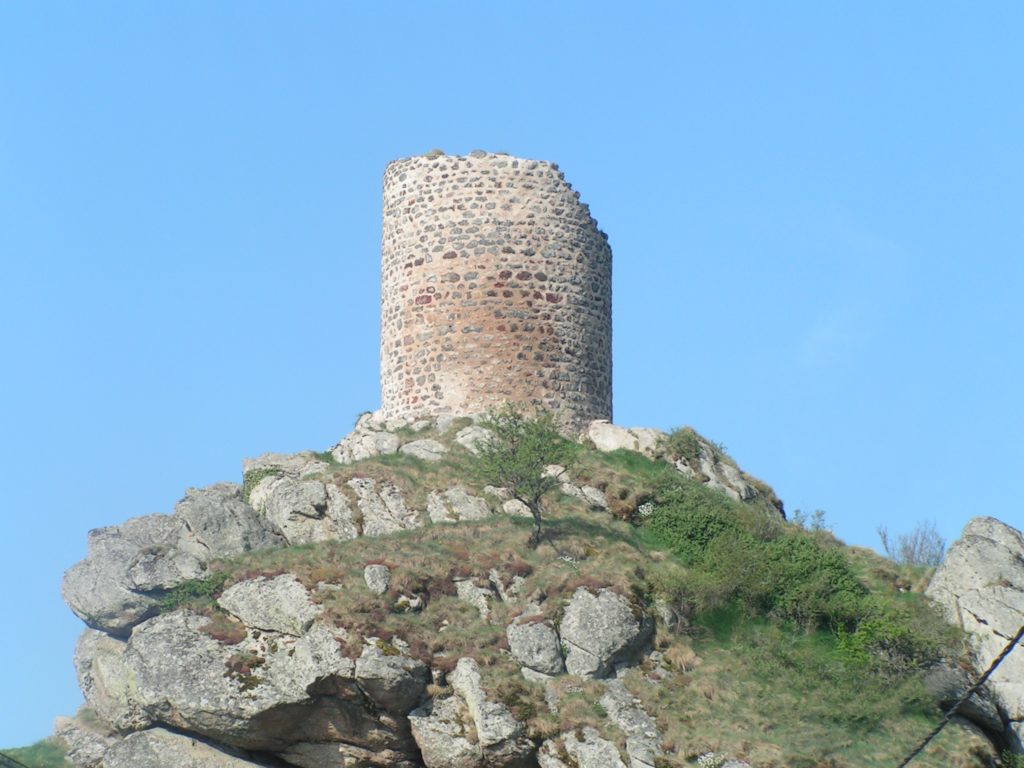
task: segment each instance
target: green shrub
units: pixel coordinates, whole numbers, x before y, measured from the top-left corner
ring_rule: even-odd
[[[274,476],[279,476],[283,474],[283,470],[278,467],[264,467],[246,472],[243,477],[243,487],[242,492],[243,498],[246,503],[250,502],[251,493],[260,482],[267,477]]]
[[[932,522],[920,522],[908,533],[898,535],[895,542],[891,541],[886,526],[880,526],[876,529],[882,543],[886,556],[899,565],[907,565],[917,567],[936,567],[942,563],[945,554],[946,544],[945,540],[938,532]]]
[[[724,537],[738,538],[746,535],[746,530],[741,521],[743,512],[742,506],[725,495],[696,482],[686,482],[658,490],[655,505],[647,524],[661,544],[667,547],[687,564],[694,564],[702,561],[712,543]]]
[[[894,605],[875,596],[864,601],[864,614],[851,631],[841,626],[836,627],[838,657],[848,664],[861,667],[869,667],[876,673],[888,679],[899,679],[939,661],[951,644],[952,637],[949,626],[935,621],[929,611]]]
[[[190,580],[182,583],[169,590],[163,597],[160,603],[160,612],[168,612],[195,601],[209,601],[220,594],[229,576],[228,572],[218,572],[203,578]]]
[[[580,446],[564,437],[559,431],[559,425],[553,413],[540,409],[530,416],[519,405],[507,403],[499,409],[490,411],[480,424],[491,434],[477,444],[473,470],[483,482],[507,489],[510,495],[527,506],[533,519],[533,531],[529,540],[530,546],[535,548],[540,543],[542,519],[544,515],[543,497],[558,489],[562,482],[562,477],[548,474],[546,467],[559,464],[564,469],[575,463],[580,451]]]
[[[696,432],[690,427],[683,427],[674,429],[664,437],[660,447],[665,454],[675,459],[698,460],[700,451],[700,440]]]

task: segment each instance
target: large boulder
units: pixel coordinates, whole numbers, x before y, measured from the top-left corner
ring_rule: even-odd
[[[484,757],[484,765],[510,767],[530,764],[534,755],[535,747],[526,736],[524,724],[516,720],[506,705],[488,699],[482,685],[480,670],[476,661],[470,658],[461,658],[448,679],[453,689],[466,705],[475,727],[476,736]]]
[[[630,768],[655,768],[663,754],[661,735],[654,719],[643,707],[639,699],[632,696],[620,680],[610,680],[605,684],[606,691],[599,701],[610,718],[626,736],[626,750],[630,763]]]
[[[256,513],[243,499],[241,486],[234,483],[220,483],[201,489],[188,489],[185,496],[175,507],[173,516],[184,522],[191,534],[180,541],[179,548],[206,560],[225,557],[249,551],[281,547],[287,544],[278,530]]]
[[[480,445],[485,441],[491,438],[492,434],[491,431],[481,426],[473,424],[463,428],[456,435],[455,442],[467,450],[474,455],[478,454]]]
[[[339,641],[348,639],[339,632],[316,622],[301,636],[252,630],[237,644],[225,645],[207,633],[209,619],[184,610],[156,617],[134,628],[124,659],[128,674],[134,677],[139,704],[152,719],[239,748],[273,752],[298,743],[342,742],[368,750],[389,749],[405,752],[411,747],[406,726],[384,713],[377,712],[355,683],[355,663],[343,655]]]
[[[311,451],[301,451],[293,454],[275,453],[265,453],[255,458],[248,458],[243,460],[243,476],[258,472],[263,476],[284,475],[298,479],[321,474],[329,470],[330,464]]]
[[[433,523],[438,523],[485,519],[492,514],[486,501],[479,497],[469,494],[464,488],[456,486],[443,492],[433,491],[428,495],[427,512]]]
[[[109,749],[104,756],[103,768],[252,768],[261,764],[223,751],[196,739],[160,728],[155,728],[132,734]]]
[[[86,629],[80,637],[75,649],[74,662],[80,688],[87,704],[100,719],[118,731],[125,732],[145,728],[151,724],[151,720],[142,710],[138,703],[133,680],[126,670],[124,659],[127,646],[126,642],[92,629]]]
[[[935,665],[924,674],[923,681],[928,691],[944,711],[962,698],[975,682],[977,674],[970,674],[955,662],[948,662]],[[982,690],[972,695],[959,706],[958,715],[978,725],[986,732],[992,734],[1001,734],[1005,725],[990,690],[982,687]]]
[[[360,535],[359,524],[348,500],[343,491],[334,484],[315,479],[294,478],[287,475],[271,475],[262,479],[250,493],[250,501],[253,507],[264,514],[268,520],[282,532],[289,544],[298,545],[322,541],[354,539]]]
[[[407,509],[400,489],[392,483],[384,482],[379,483],[372,478],[354,478],[345,483],[357,496],[356,504],[362,521],[362,534],[368,536],[376,536],[419,527],[423,524],[418,511]]]
[[[413,736],[420,751],[424,765],[428,768],[479,768],[482,763],[482,753],[480,746],[468,731],[467,724],[470,718],[464,702],[457,695],[433,700],[408,714]]]
[[[440,461],[448,450],[446,446],[438,441],[430,438],[423,438],[406,443],[400,447],[399,452],[425,461],[433,462]]]
[[[945,613],[948,619],[963,628],[968,636],[978,671],[986,669],[1003,650],[1024,623],[1024,533],[991,517],[977,517],[968,522],[961,536],[950,548],[943,563],[936,571],[926,591]],[[1005,736],[1017,751],[1024,751],[1024,652],[1018,647],[1008,655],[991,676],[987,685],[994,697],[1006,724]]]
[[[62,588],[63,597],[74,613],[88,625],[116,635],[127,635],[132,627],[155,613],[158,601],[152,592],[162,587],[169,588],[182,581],[200,576],[204,571],[203,563],[196,555],[179,551],[175,545],[185,533],[184,523],[165,515],[152,515],[130,519],[121,525],[94,529],[88,533],[88,556],[65,572]]]
[[[628,428],[613,424],[606,420],[597,420],[590,423],[585,433],[585,437],[589,439],[599,451],[606,452],[617,450],[629,450],[652,456],[656,453],[659,443],[666,434],[662,431],[651,428]]]
[[[170,515],[152,515],[130,519],[121,525],[90,530],[87,557],[66,572],[62,587],[64,599],[76,614],[88,625],[114,635],[126,636],[133,626],[155,614],[160,595],[185,581],[203,576],[210,561],[252,550],[284,546],[286,542],[273,525],[257,514],[242,499],[241,487],[236,484],[222,483],[202,489],[189,489]]]
[[[368,565],[364,569],[364,581],[370,591],[377,595],[382,595],[387,592],[390,584],[391,576],[390,568],[386,565],[377,563]]]
[[[560,741],[550,740],[544,743],[538,753],[539,768],[626,768],[615,744],[601,737],[597,730],[590,726],[586,726],[581,729],[562,734]]]
[[[386,425],[374,420],[372,414],[367,418],[361,418],[353,431],[331,449],[331,456],[339,463],[346,464],[377,456],[396,453],[401,445],[401,441],[398,435],[386,430]]]
[[[365,646],[355,666],[355,680],[375,706],[393,713],[406,714],[421,700],[430,678],[430,671],[423,662],[405,655],[396,647],[383,642],[378,642]]]
[[[237,617],[247,628],[280,633],[298,637],[304,634],[323,611],[322,607],[313,603],[308,592],[294,574],[284,574],[273,578],[259,577],[239,582],[226,589],[217,601],[221,608]]]
[[[649,639],[653,630],[653,623],[648,616],[632,605],[629,600],[610,589],[602,589],[595,595],[582,586],[576,590],[565,611],[559,627],[559,634],[568,651],[565,662],[568,673],[589,677],[598,678],[607,676],[617,663],[625,661],[640,650]]]
[[[508,625],[506,629],[506,637],[509,644],[509,650],[519,663],[523,666],[546,675],[556,675],[565,671],[558,633],[550,622],[538,617],[528,616]]]

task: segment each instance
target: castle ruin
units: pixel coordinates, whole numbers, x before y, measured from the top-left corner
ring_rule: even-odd
[[[611,419],[611,251],[606,237],[555,164],[477,151],[465,157],[436,153],[393,161],[385,170],[383,192],[381,340],[381,387],[383,416],[393,418],[479,413],[504,402],[542,406],[555,412],[570,430],[596,419]]]

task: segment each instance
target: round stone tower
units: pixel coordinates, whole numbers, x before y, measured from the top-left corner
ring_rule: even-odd
[[[505,402],[540,405],[555,412],[570,431],[596,419],[611,419],[611,252],[605,236],[555,164],[475,151],[468,156],[449,156],[438,153],[393,161],[385,171],[383,193],[381,357],[382,414],[387,418],[478,413]]]

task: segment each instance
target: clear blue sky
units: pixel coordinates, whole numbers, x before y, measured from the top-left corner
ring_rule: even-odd
[[[377,407],[380,178],[389,159],[439,148],[458,154],[478,148],[558,161],[609,236],[614,255],[615,416],[618,423],[668,428],[686,423],[725,445],[743,467],[774,485],[789,509],[824,510],[837,535],[850,543],[874,546],[879,523],[897,532],[929,519],[951,540],[973,514],[991,514],[1020,527],[1024,519],[1017,483],[1024,477],[1022,215],[1024,208],[1024,6],[1016,2],[705,2],[627,3],[54,2],[0,2],[0,339],[2,343],[0,573],[2,588],[0,747],[25,744],[49,733],[53,717],[79,705],[70,656],[81,626],[58,597],[62,571],[85,555],[86,530],[171,508],[187,487],[240,478],[240,460],[262,452],[327,448],[349,430],[357,413]]]

